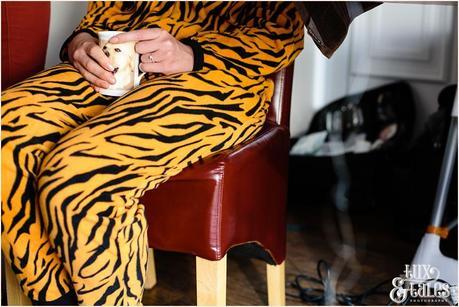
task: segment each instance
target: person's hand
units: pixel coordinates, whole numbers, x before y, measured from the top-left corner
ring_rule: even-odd
[[[91,83],[97,88],[107,88],[116,82],[112,72],[115,69],[111,66],[110,61],[98,44],[98,41],[88,33],[82,32],[75,36],[68,45],[68,53],[70,62],[83,76],[87,81]]]
[[[125,33],[118,34],[110,39],[109,43],[122,43],[130,41],[136,41],[135,51],[140,54],[140,68],[143,72],[152,73],[160,73],[168,75],[170,74],[193,71],[194,57],[192,48],[182,43],[173,37],[173,36],[163,29],[156,28],[154,29],[147,29],[137,30]]]

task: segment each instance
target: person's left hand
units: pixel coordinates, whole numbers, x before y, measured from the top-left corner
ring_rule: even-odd
[[[140,54],[140,69],[145,72],[150,73],[160,73],[168,75],[170,74],[193,71],[194,58],[193,51],[191,47],[182,43],[173,37],[173,36],[163,29],[156,28],[154,29],[143,29],[119,34],[113,37],[108,41],[111,43],[122,43],[130,41],[136,41],[135,51]]]

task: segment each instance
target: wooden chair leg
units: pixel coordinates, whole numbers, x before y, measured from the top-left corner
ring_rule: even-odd
[[[147,290],[151,289],[156,285],[157,281],[155,266],[154,256],[154,252],[153,248],[149,248],[148,251],[148,257],[146,274],[145,287]]]
[[[268,302],[270,306],[285,306],[285,261],[278,265],[273,265],[267,264],[267,278],[268,298]]]
[[[197,306],[222,306],[226,305],[226,291],[227,269],[227,260],[226,255],[219,261],[210,261],[196,256],[196,275],[197,297]]]
[[[5,265],[3,266],[5,274],[6,284],[5,283],[7,298],[8,306],[30,306],[31,302],[29,298],[25,295],[19,285],[18,280],[9,265],[5,263]]]

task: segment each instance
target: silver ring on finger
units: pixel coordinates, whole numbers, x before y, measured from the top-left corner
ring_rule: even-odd
[[[155,62],[153,56],[150,54],[148,57],[149,62]]]

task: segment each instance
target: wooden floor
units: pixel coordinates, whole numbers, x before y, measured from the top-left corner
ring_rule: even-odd
[[[311,305],[298,298],[298,292],[290,284],[299,273],[317,276],[316,267],[318,260],[323,259],[337,268],[344,263],[344,270],[338,282],[338,292],[357,294],[387,279],[391,279],[402,273],[405,264],[410,262],[416,248],[415,244],[404,241],[393,230],[390,217],[378,212],[370,212],[339,217],[342,227],[348,229],[347,234],[356,233],[355,239],[345,234],[347,242],[354,241],[355,258],[352,253],[352,248],[344,249],[335,226],[338,218],[330,208],[323,207],[307,208],[296,207],[289,209],[288,220],[288,251],[286,265],[286,279],[287,305]],[[148,305],[195,305],[195,262],[193,256],[175,253],[156,251],[156,260],[158,283],[154,289],[145,292],[143,304]],[[227,305],[267,305],[265,265],[262,261],[229,254],[228,261],[228,278]],[[388,294],[371,296],[364,303],[373,305],[386,305],[389,301]],[[353,223],[345,223],[348,217]],[[351,260],[345,261],[346,254]]]

